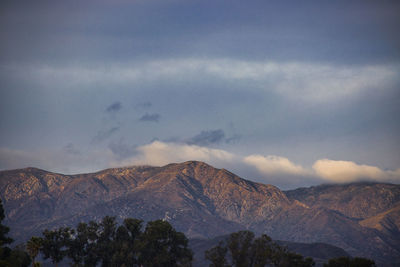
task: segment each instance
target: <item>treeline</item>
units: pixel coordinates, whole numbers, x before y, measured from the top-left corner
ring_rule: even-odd
[[[65,227],[50,231],[46,229],[43,233],[43,237],[32,237],[27,244],[27,249],[31,256],[33,261],[40,251],[45,259],[49,259],[56,265],[65,258],[68,258],[72,266],[102,266],[106,267],[111,266],[190,266],[192,261],[192,252],[188,247],[188,240],[183,233],[177,232],[168,222],[160,220],[148,222],[143,232],[142,227],[143,221],[131,218],[125,219],[122,225],[118,226],[115,217],[106,216],[99,224],[93,221],[87,223],[79,223],[76,229]]]
[[[312,258],[305,258],[301,255],[290,251],[285,247],[273,242],[271,238],[264,234],[257,238],[251,231],[239,231],[241,232],[232,233],[225,241],[221,241],[218,245],[210,249],[205,252],[205,257],[211,262],[210,267],[259,267],[268,266],[291,267],[310,267],[316,265]],[[331,259],[322,266],[326,267],[372,267],[376,266],[373,260],[362,258],[357,258],[342,257]]]
[[[63,259],[72,266],[96,266],[111,267],[145,266],[153,267],[192,266],[193,252],[189,249],[188,240],[184,234],[175,230],[168,222],[162,220],[150,221],[143,228],[143,220],[128,218],[119,226],[114,217],[105,216],[100,222],[79,223],[76,228],[64,227],[53,230],[44,230],[41,237],[33,237],[22,247],[12,249],[7,246],[13,240],[7,236],[9,229],[1,223],[4,218],[4,211],[0,200],[0,266],[11,267],[42,266],[36,259],[40,253],[44,259],[50,259],[56,267]],[[259,267],[263,266],[296,267],[306,267],[315,265],[313,260],[292,252],[274,242],[266,234],[256,238],[251,231],[241,231],[232,234],[224,241],[205,252],[205,258],[210,261],[210,266],[219,267]],[[324,267],[371,267],[376,265],[373,261],[362,258],[348,258],[344,257],[330,260]]]

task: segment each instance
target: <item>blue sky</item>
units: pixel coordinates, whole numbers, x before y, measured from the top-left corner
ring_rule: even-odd
[[[174,1],[104,1],[1,1],[0,11],[0,170],[33,166],[63,173],[88,172],[110,167],[143,164],[158,165],[189,160],[203,160],[215,166],[231,170],[245,178],[289,188],[329,182],[347,182],[361,180],[400,182],[400,137],[400,38],[398,34],[400,5],[397,1]]]

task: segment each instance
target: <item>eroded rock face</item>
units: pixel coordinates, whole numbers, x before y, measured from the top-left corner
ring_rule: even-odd
[[[326,185],[283,192],[274,186],[257,183],[245,180],[224,169],[218,169],[201,162],[191,161],[179,164],[171,164],[161,167],[138,166],[134,167],[109,169],[94,173],[77,175],[63,175],[32,168],[0,172],[0,195],[3,201],[7,217],[5,223],[11,226],[13,237],[19,241],[23,241],[47,228],[69,225],[74,227],[79,221],[98,220],[107,215],[112,215],[120,219],[131,217],[147,220],[164,219],[169,221],[180,231],[191,237],[207,238],[227,234],[238,230],[249,229],[257,233],[266,233],[276,239],[304,242],[323,242],[338,246],[355,255],[368,257],[372,256],[381,263],[387,262],[400,265],[399,223],[400,185],[374,184]]]

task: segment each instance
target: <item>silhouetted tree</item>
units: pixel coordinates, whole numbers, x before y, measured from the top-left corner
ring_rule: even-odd
[[[45,259],[50,258],[55,265],[57,266],[60,261],[68,254],[67,247],[71,242],[71,234],[74,234],[74,230],[68,228],[60,228],[56,230],[51,231],[46,229],[43,233],[41,252],[43,253]]]
[[[226,246],[224,245],[222,241],[221,240],[218,245],[210,249],[205,252],[205,258],[211,262],[210,267],[226,267],[230,266],[227,261],[226,256],[228,250]]]
[[[46,259],[50,258],[56,265],[66,256],[71,259],[73,266],[100,266],[104,267],[115,266],[190,266],[192,259],[192,253],[188,246],[188,241],[184,234],[176,231],[169,223],[161,220],[148,222],[144,232],[142,232],[142,220],[129,218],[124,220],[123,225],[117,226],[116,218],[107,216],[99,223],[92,221],[87,224],[83,223],[78,224],[77,229],[61,228],[52,231],[44,230],[40,250]]]
[[[99,234],[97,240],[96,249],[97,247],[97,253],[98,257],[102,263],[102,267],[106,267],[110,266],[113,254],[114,254],[114,247],[116,231],[116,224],[115,217],[105,216],[99,226],[100,226],[99,230]]]
[[[31,261],[31,260],[28,254],[24,251],[23,247],[21,247],[17,246],[17,247],[11,250],[8,258],[6,258],[4,262],[0,263],[0,266],[9,267],[27,267],[30,265]]]
[[[35,259],[38,254],[39,253],[43,242],[42,238],[33,236],[26,244],[26,249],[32,261],[32,266],[35,266]]]
[[[274,242],[267,235],[263,235],[258,238],[254,239],[254,233],[247,231],[238,231],[240,232],[233,233],[227,238],[225,246],[222,242],[217,246],[205,252],[205,257],[212,262],[210,266],[220,267],[224,266],[247,267],[277,266],[284,267],[307,267],[314,266],[314,261],[310,258],[304,259],[301,255],[287,251],[287,248],[280,246]],[[233,263],[229,265],[229,259]]]
[[[141,239],[139,262],[142,265],[151,267],[166,266],[189,266],[192,260],[192,253],[188,246],[188,240],[183,233],[177,232],[168,222],[161,220],[148,222],[148,223]]]
[[[115,238],[115,250],[112,259],[112,266],[133,266],[139,263],[138,260],[139,253],[138,248],[140,240],[142,224],[143,220],[128,218],[124,220],[124,225],[118,227]]]
[[[22,248],[18,247],[12,249],[5,245],[13,243],[13,240],[7,236],[10,230],[7,226],[3,225],[2,222],[5,218],[4,209],[0,198],[0,266],[9,267],[26,267],[30,265],[30,260],[29,256]]]
[[[374,267],[376,266],[374,261],[370,259],[358,257],[353,258],[345,257],[338,257],[340,258],[335,258],[331,259],[326,263],[322,266],[327,267]]]
[[[240,232],[233,233],[229,236],[228,241],[228,248],[231,253],[232,261],[233,265],[239,267],[246,267],[251,266],[252,257],[251,253],[253,242],[254,237],[254,233],[247,231],[238,231]]]
[[[3,207],[1,199],[0,200],[0,248],[3,248],[5,244],[10,244],[14,241],[9,237],[7,235],[10,229],[6,226],[2,224],[2,222],[5,218],[4,208]]]
[[[276,245],[269,236],[268,236],[264,234],[262,236],[254,240],[251,250],[251,259],[250,266],[265,266],[268,264],[270,264],[274,254],[276,251]]]

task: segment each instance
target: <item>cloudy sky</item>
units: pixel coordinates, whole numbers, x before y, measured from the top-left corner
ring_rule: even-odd
[[[364,179],[400,183],[400,15],[400,1],[392,1],[153,1],[104,0],[94,1],[7,1],[0,2],[0,170],[32,166],[67,174],[94,171],[110,167],[140,164],[160,165],[191,160],[201,160],[218,167],[226,168],[247,179],[273,184],[285,189],[329,182],[349,182]]]

